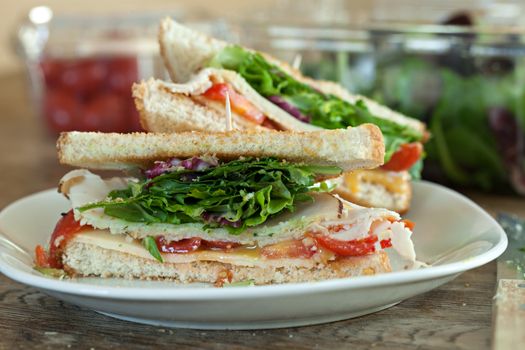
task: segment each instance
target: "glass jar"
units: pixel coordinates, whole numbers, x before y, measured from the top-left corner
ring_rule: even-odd
[[[18,50],[27,69],[35,112],[45,124],[51,133],[74,130],[82,131],[129,132],[142,130],[131,93],[132,84],[151,77],[169,79],[158,50],[157,35],[160,20],[169,14],[157,13],[135,15],[129,14],[90,17],[74,15],[54,16],[50,8],[42,6],[31,9],[26,19],[20,25],[17,34]],[[191,26],[220,37],[227,37],[227,26],[221,21],[204,21],[197,18],[190,21]],[[180,21],[180,15],[171,14]]]
[[[389,23],[370,23],[358,26],[333,24],[329,26],[323,25],[289,24],[273,23],[245,24],[240,40],[243,44],[272,54],[290,63],[302,61],[300,68],[305,74],[315,78],[338,81],[353,92],[371,97],[406,115],[425,121],[432,135],[425,147],[426,153],[424,178],[462,187],[474,187],[489,191],[514,191],[525,195],[525,28],[512,26],[468,27],[467,26]]]

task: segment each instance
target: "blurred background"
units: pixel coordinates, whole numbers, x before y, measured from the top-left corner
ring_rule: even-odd
[[[525,194],[525,1],[376,0],[362,1],[324,0],[237,1],[229,0],[214,2],[201,0],[183,1],[56,1],[3,0],[1,6],[4,20],[0,22],[0,76],[18,74],[23,81],[35,123],[39,123],[50,137],[63,130],[135,131],[140,129],[130,92],[132,82],[151,77],[167,78],[158,56],[156,35],[159,19],[169,15],[188,25],[217,37],[270,53],[288,62],[301,57],[301,71],[316,78],[338,81],[352,91],[371,97],[409,116],[424,120],[433,136],[425,148],[426,154],[424,177],[451,185],[500,192]]]

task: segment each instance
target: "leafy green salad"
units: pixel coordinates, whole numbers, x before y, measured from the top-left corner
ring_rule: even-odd
[[[439,65],[435,62],[427,59],[412,57],[382,65],[375,90],[368,94],[391,107],[424,120],[429,124],[432,137],[426,146],[428,178],[443,181],[443,176],[456,185],[465,186],[473,186],[486,190],[506,190],[511,183],[517,192],[525,193],[525,183],[522,179],[525,168],[523,161],[523,140],[525,136],[524,90],[525,70],[522,66],[516,66],[513,70],[489,71],[487,66],[492,65],[500,67],[506,62],[504,58],[477,60],[470,58],[454,61],[455,65]],[[462,71],[467,66],[475,65],[476,70],[470,67],[468,74]]]
[[[296,203],[313,200],[309,192],[330,190],[325,183],[316,184],[316,177],[340,175],[342,169],[332,166],[299,165],[272,158],[243,158],[228,162],[220,163],[214,158],[205,159],[194,157],[184,160],[175,158],[165,161],[156,162],[154,167],[145,171],[145,178],[136,182],[131,182],[127,188],[110,192],[104,201],[84,206],[78,209],[84,211],[95,208],[103,208],[105,214],[131,222],[184,224],[185,223],[203,223],[208,228],[224,227],[232,234],[239,234],[249,227],[260,225],[273,216],[285,211],[293,211]]]

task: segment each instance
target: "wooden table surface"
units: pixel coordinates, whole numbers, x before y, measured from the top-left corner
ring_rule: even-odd
[[[161,348],[264,349],[354,348],[453,349],[482,349],[491,347],[491,308],[495,285],[495,262],[482,267],[465,273],[451,282],[435,290],[409,299],[387,310],[354,319],[316,326],[266,331],[206,331],[158,328],[113,319],[50,297],[32,288],[13,282],[0,274],[0,349],[58,349],[62,348],[103,349],[110,348],[143,349],[152,347]],[[32,115],[23,74],[0,76],[0,209],[16,199],[34,192],[56,186],[58,179],[68,170],[57,164],[54,146],[54,138],[45,133],[41,123]],[[492,213],[499,210],[512,211],[525,216],[525,203],[522,199],[468,193],[479,203]]]

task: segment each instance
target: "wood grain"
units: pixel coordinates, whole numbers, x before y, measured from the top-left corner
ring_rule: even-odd
[[[462,275],[455,280],[435,290],[407,300],[387,310],[351,320],[316,326],[268,331],[202,331],[158,328],[116,320],[50,297],[30,287],[23,286],[0,275],[0,349],[92,349],[145,349],[149,348],[208,349],[348,349],[395,349],[489,349],[491,332],[491,305],[495,282],[495,264],[491,263]],[[31,113],[24,82],[20,74],[0,77],[0,203],[1,208],[16,199],[33,192],[56,186],[56,182],[67,169],[57,164],[54,146],[55,139],[44,131],[41,124]],[[492,205],[491,197],[477,196],[478,201],[494,212],[501,207],[523,207],[523,201],[515,198],[498,198],[499,206]]]
[[[163,348],[251,349],[349,349],[366,349],[370,348],[387,349],[401,348],[406,349],[432,348],[439,349],[484,349],[490,346],[491,323],[490,314],[495,274],[494,264],[489,264],[477,270],[464,274],[452,282],[436,290],[407,300],[396,306],[378,313],[350,320],[315,326],[279,330],[257,331],[204,331],[160,328],[135,324],[110,318],[57,300],[35,290],[10,281],[4,277],[0,277],[0,349],[23,348],[27,346],[37,349],[65,348],[69,345],[74,348],[116,349],[121,348],[145,349],[150,347]]]
[[[494,298],[494,330],[493,349],[498,350],[514,349],[517,344],[525,344],[525,281],[512,279],[499,279],[496,295]]]

